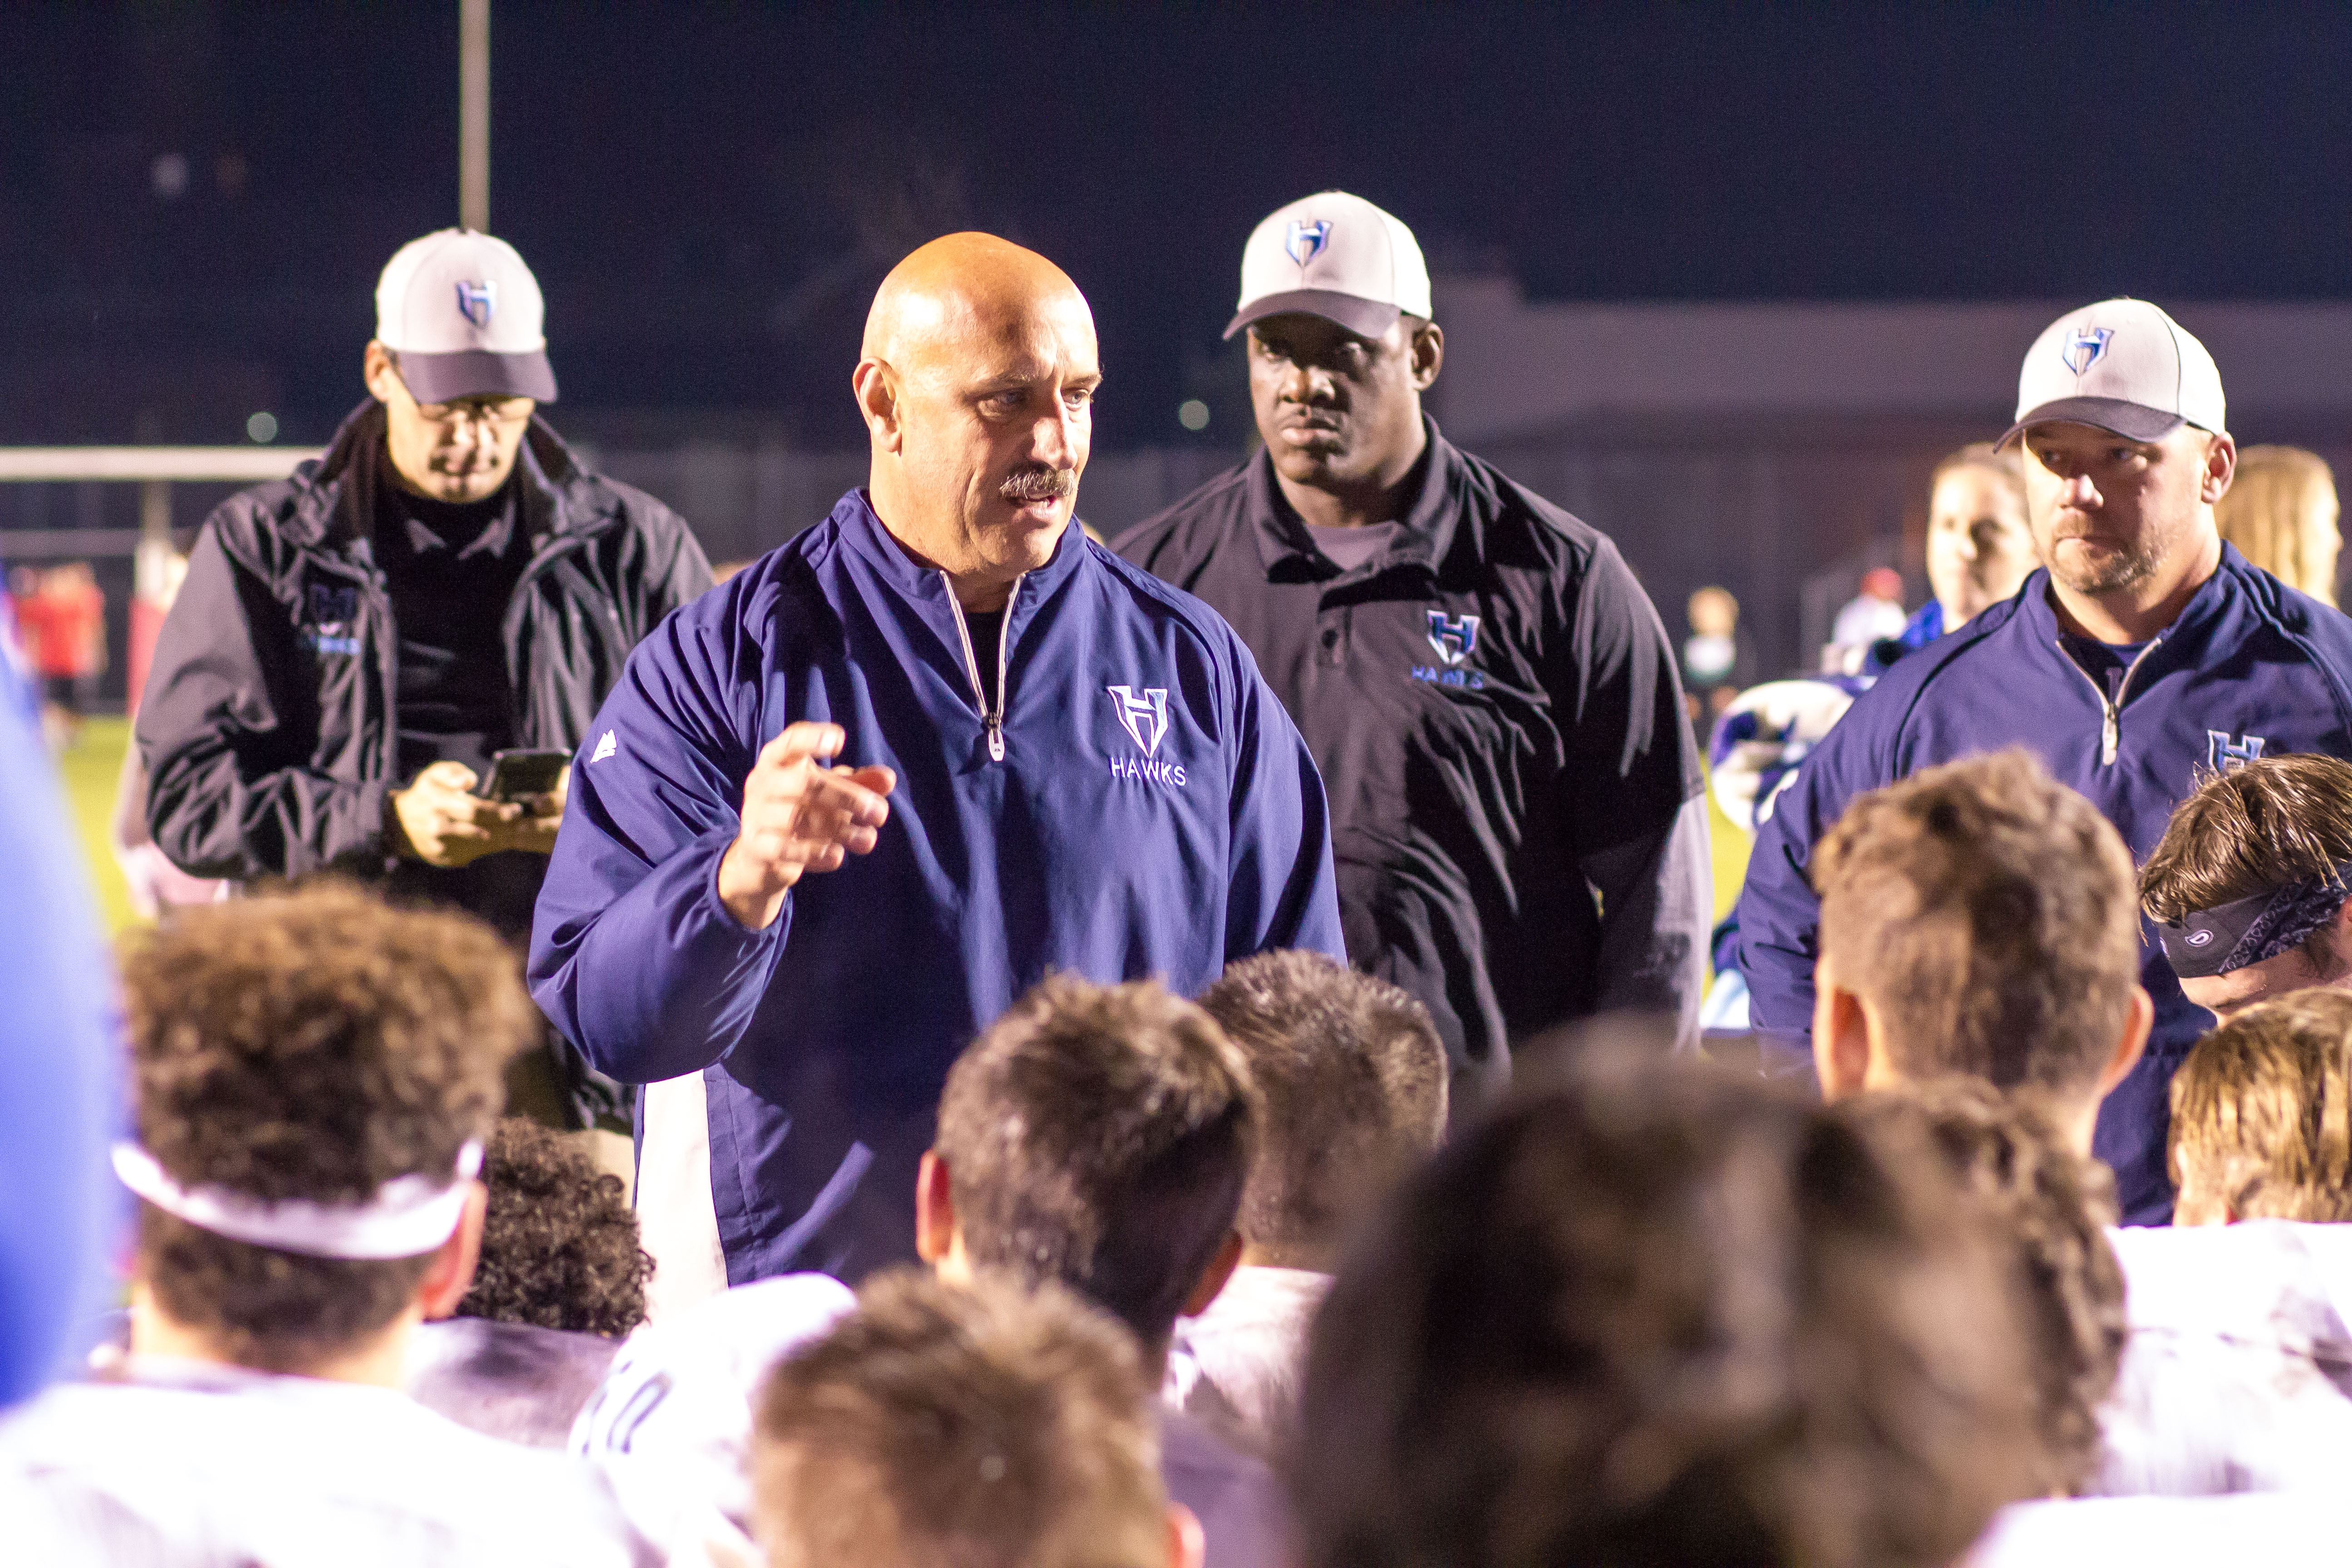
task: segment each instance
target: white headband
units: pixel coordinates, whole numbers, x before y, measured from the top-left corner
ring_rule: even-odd
[[[112,1165],[122,1184],[140,1198],[194,1226],[238,1241],[310,1256],[360,1260],[414,1258],[437,1249],[456,1232],[464,1213],[470,1183],[481,1167],[484,1145],[477,1139],[461,1148],[452,1179],[445,1183],[419,1173],[389,1181],[363,1204],[328,1205],[304,1200],[268,1202],[215,1185],[184,1188],[142,1148],[124,1141],[112,1145]]]

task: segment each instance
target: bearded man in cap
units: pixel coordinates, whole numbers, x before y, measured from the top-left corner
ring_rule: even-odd
[[[540,1004],[598,1068],[647,1089],[637,1202],[664,1313],[682,1304],[681,1279],[704,1290],[809,1268],[851,1279],[915,1255],[912,1193],[950,1063],[977,1033],[1049,973],[1108,983],[1156,975],[1186,994],[1207,987],[1232,960],[1273,948],[1339,949],[1323,792],[1308,752],[1241,642],[1213,611],[1087,540],[1073,515],[1100,375],[1091,310],[1071,279],[1045,258],[987,234],[954,234],[920,247],[894,268],[875,297],[851,387],[869,432],[871,479],[820,521],[668,622],[635,654],[574,766],[574,796],[540,903],[530,972]]]
[[[1566,1021],[1610,1009],[1662,1012],[1695,1038],[1712,901],[1705,801],[1674,650],[1654,607],[1610,539],[1445,440],[1420,404],[1444,359],[1423,259],[1407,226],[1361,197],[1328,191],[1281,207],[1255,228],[1244,250],[1240,307],[1224,335],[1245,332],[1261,452],[1114,542],[1121,554],[1212,604],[1240,633],[1307,738],[1329,790],[1346,945],[1354,966],[1398,984],[1425,1004],[1448,1050],[1456,1118],[1489,1101],[1507,1081],[1513,1044]]]
[[[1804,763],[1757,841],[1739,909],[1741,961],[1758,1027],[1795,1046],[1814,1027],[1820,901],[1806,872],[1812,847],[1854,797],[1931,764],[2019,744],[2038,753],[2056,778],[2096,804],[2142,862],[2156,849],[2176,806],[2209,775],[2284,752],[2352,756],[2352,620],[2252,567],[2218,536],[2213,513],[2237,463],[2219,370],[2202,344],[2155,304],[2118,298],[2067,313],[2035,340],[2021,368],[2015,421],[1997,445],[2021,444],[2030,529],[2042,563],[2014,597],[1907,657],[1859,699]],[[2165,1223],[2172,1205],[2165,1157],[2170,1077],[2211,1018],[2186,995],[2151,927],[2144,923],[2141,983],[2153,1002],[2154,1028],[2139,1064],[2109,1094],[2099,1112],[2094,1150],[2114,1168],[2126,1223]]]
[[[567,779],[552,770],[519,799],[481,795],[499,751],[571,752],[635,644],[665,616],[711,585],[709,563],[679,516],[647,495],[590,472],[535,411],[556,397],[537,281],[512,247],[485,234],[450,228],[411,242],[391,258],[377,287],[377,331],[362,361],[370,398],[343,423],[322,458],[224,502],[203,525],[179,595],[161,632],[136,724],[153,842],[191,876],[249,881],[334,871],[379,884],[392,899],[466,910],[521,944],[564,807]],[[574,1117],[627,1122],[618,1090],[564,1058],[553,1063]],[[549,1093],[533,1112],[562,1121],[566,1109]]]

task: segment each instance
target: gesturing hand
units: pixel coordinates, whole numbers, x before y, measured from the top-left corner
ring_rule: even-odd
[[[824,768],[820,762],[837,754],[847,738],[841,727],[827,723],[794,722],[764,747],[744,783],[740,833],[720,861],[716,885],[720,900],[740,924],[761,931],[775,921],[785,895],[804,872],[837,869],[847,855],[871,852],[889,812],[886,797],[895,786],[895,773],[884,766]]]

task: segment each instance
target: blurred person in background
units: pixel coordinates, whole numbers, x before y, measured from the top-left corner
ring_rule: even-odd
[[[1630,1070],[1601,1055],[1591,1070],[1529,1090],[1461,1134],[1409,1182],[1351,1248],[1311,1333],[1291,1489],[1306,1568],[1580,1568],[1637,1563],[1688,1567],[1957,1565],[2000,1505],[2034,1494],[2045,1476],[2033,1427],[2025,1318],[1999,1247],[1937,1163],[1863,1133],[1832,1113],[1719,1068],[1652,1062]]]
[[[2315,453],[2292,447],[2263,444],[2242,449],[2231,488],[2214,509],[2221,537],[2239,550],[2252,564],[2326,605],[2336,605],[2336,565],[2341,548],[2339,501],[2330,468]]]
[[[16,573],[16,624],[26,655],[39,681],[43,701],[44,728],[53,747],[62,749],[78,736],[81,721],[97,700],[99,681],[107,663],[105,599],[88,562],[73,562],[45,569]]]
[[[1329,190],[1285,205],[1258,224],[1243,249],[1239,305],[1224,336],[1243,334],[1261,449],[1242,465],[1117,539],[1119,553],[1207,602],[1236,629],[1306,736],[1329,795],[1340,906],[1350,963],[1413,994],[1429,1010],[1453,1062],[1454,1114],[1466,1116],[1508,1084],[1513,1044],[1571,1019],[1614,1009],[1664,1011],[1695,1040],[1713,893],[1702,775],[1673,648],[1654,607],[1609,538],[1446,441],[1421,405],[1445,358],[1424,260],[1409,227],[1361,197]]]
[[[710,583],[708,563],[681,519],[650,496],[589,472],[535,411],[556,396],[537,280],[512,247],[489,236],[451,228],[404,245],[384,268],[376,293],[377,329],[361,364],[371,397],[343,423],[322,458],[223,503],[204,524],[158,646],[133,731],[148,776],[148,827],[165,856],[190,877],[249,881],[333,870],[377,883],[391,899],[464,909],[521,946],[565,804],[566,778],[521,798],[480,794],[500,750],[572,751],[637,640]],[[629,1129],[627,1095],[551,1041],[518,1063],[517,1108],[552,1124]]]
[[[2352,765],[2332,756],[2264,757],[2214,773],[2180,804],[2139,873],[2139,896],[2188,1001],[2225,1021],[2240,1009],[2286,993],[2319,986],[2352,992]]]
[[[1695,724],[1710,724],[1754,679],[1755,649],[1738,632],[1739,605],[1736,597],[1720,586],[1706,586],[1695,592],[1685,605],[1690,634],[1683,643],[1683,672],[1685,692]]]
[[[2066,313],[2037,337],[2021,363],[2015,423],[2000,444],[2022,440],[2030,516],[2042,567],[2012,599],[1980,611],[1932,658],[1906,658],[1864,692],[1807,758],[1760,834],[1740,900],[1740,963],[1765,1044],[1794,1047],[1814,1025],[1822,904],[1808,874],[1814,847],[1855,796],[1951,758],[2021,744],[2037,753],[2057,780],[2095,803],[2136,856],[2152,852],[2176,804],[2206,774],[2256,757],[2291,752],[2352,754],[2352,620],[2252,568],[2215,531],[2212,508],[2229,489],[2236,458],[2218,367],[2193,336],[2148,301],[2115,299]],[[2126,1223],[2161,1223],[2172,1207],[2163,1148],[2168,1079],[2208,1016],[2184,994],[2151,927],[2142,940],[2141,981],[2156,1009],[2148,1049],[2100,1107],[2096,1151],[2115,1171]]]
[[[1908,621],[1903,606],[1904,587],[1900,572],[1883,566],[1864,572],[1855,596],[1841,607],[1833,620],[1830,643],[1822,650],[1822,673],[1850,676],[1860,673],[1869,649],[1880,641],[1899,637]]]
[[[2011,597],[2038,563],[2027,515],[2021,457],[2015,448],[1975,442],[1939,460],[1932,476],[1925,555],[1932,596],[1895,637],[1874,646],[1864,669],[1874,676],[1908,651],[1961,627],[1986,607]]]

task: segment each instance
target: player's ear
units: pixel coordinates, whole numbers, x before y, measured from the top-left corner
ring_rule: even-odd
[[[1203,1568],[1205,1558],[1205,1533],[1196,1516],[1184,1505],[1171,1500],[1168,1505],[1167,1522],[1168,1542],[1168,1568]]]
[[[1868,1013],[1860,996],[1839,984],[1834,965],[1825,952],[1817,960],[1815,976],[1816,990],[1812,1040],[1816,1074],[1823,1100],[1833,1101],[1862,1091],[1868,1080],[1873,1050]]]
[[[1416,391],[1425,391],[1432,385],[1441,371],[1444,353],[1444,333],[1435,321],[1423,321],[1414,328],[1409,346],[1412,380]]]
[[[2139,1062],[2152,1030],[2154,1013],[2152,998],[2144,986],[2134,985],[2124,1029],[2098,1080],[2097,1096],[2101,1100],[2123,1080]]]
[[[436,1253],[416,1291],[421,1315],[428,1321],[452,1317],[469,1289],[478,1263],[487,1210],[487,1187],[478,1181],[469,1182],[465,1210],[457,1228]]]
[[[934,1151],[926,1151],[919,1161],[916,1191],[916,1246],[919,1258],[927,1264],[937,1265],[950,1255],[957,1226],[949,1168]]]
[[[869,358],[860,362],[853,374],[853,391],[877,449],[897,453],[903,447],[903,434],[895,374],[886,361]]]
[[[1197,1316],[1207,1309],[1224,1287],[1240,1263],[1244,1248],[1243,1239],[1237,1230],[1228,1234],[1207,1267],[1196,1281],[1182,1308],[1184,1316]]]
[[[364,350],[362,369],[364,384],[378,402],[389,404],[394,400],[394,389],[401,385],[394,360],[390,351],[378,341],[371,340]]]

